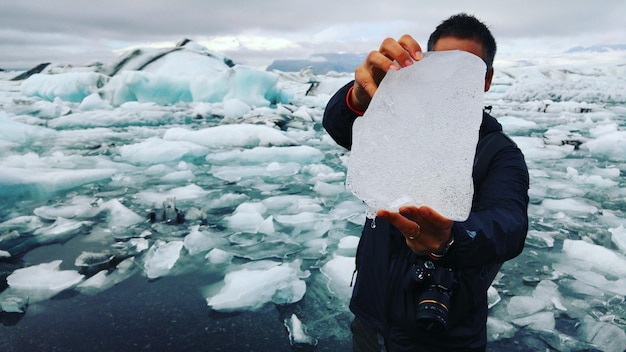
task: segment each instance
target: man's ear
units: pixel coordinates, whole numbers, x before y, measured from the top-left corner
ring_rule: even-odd
[[[484,90],[485,92],[489,91],[491,84],[493,78],[494,70],[493,68],[490,68],[487,73],[485,79],[485,83]]]

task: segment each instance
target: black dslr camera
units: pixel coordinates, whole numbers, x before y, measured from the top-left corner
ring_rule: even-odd
[[[457,284],[452,269],[436,266],[431,260],[425,259],[420,259],[411,266],[407,274],[406,281],[407,289],[421,290],[417,298],[416,321],[419,326],[427,330],[445,330],[447,326],[448,311],[453,287]]]

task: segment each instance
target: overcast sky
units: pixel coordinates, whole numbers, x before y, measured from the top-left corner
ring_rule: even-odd
[[[341,52],[365,53],[375,49],[386,36],[397,37],[404,33],[410,33],[425,46],[428,36],[437,24],[451,15],[460,12],[473,14],[489,25],[498,43],[500,57],[542,55],[564,51],[572,47],[602,44],[626,44],[626,0],[505,0],[444,0],[440,1],[424,0],[306,0],[111,0],[105,1],[83,0],[0,0],[0,68],[28,68],[42,62],[83,65],[97,60],[108,63],[132,46],[160,43],[172,44],[186,37],[197,41],[213,50],[224,53],[236,62],[256,66],[267,65],[274,59],[307,58],[316,53]]]

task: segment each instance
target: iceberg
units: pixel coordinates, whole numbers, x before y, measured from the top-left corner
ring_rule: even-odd
[[[23,82],[21,88],[21,93],[28,96],[37,96],[52,101],[57,97],[69,102],[80,102],[89,95],[96,93],[98,89],[105,85],[110,77],[94,72],[69,72],[52,75],[40,74],[32,75]]]

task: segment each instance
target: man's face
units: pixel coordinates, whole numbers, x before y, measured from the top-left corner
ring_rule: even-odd
[[[447,36],[449,37],[442,37],[434,44],[433,51],[437,51],[460,50],[468,52],[476,55],[481,58],[485,61],[484,49],[482,44],[472,39],[463,39],[455,37]],[[489,90],[491,83],[493,75],[493,69],[490,69],[486,76],[485,81],[485,92]]]

